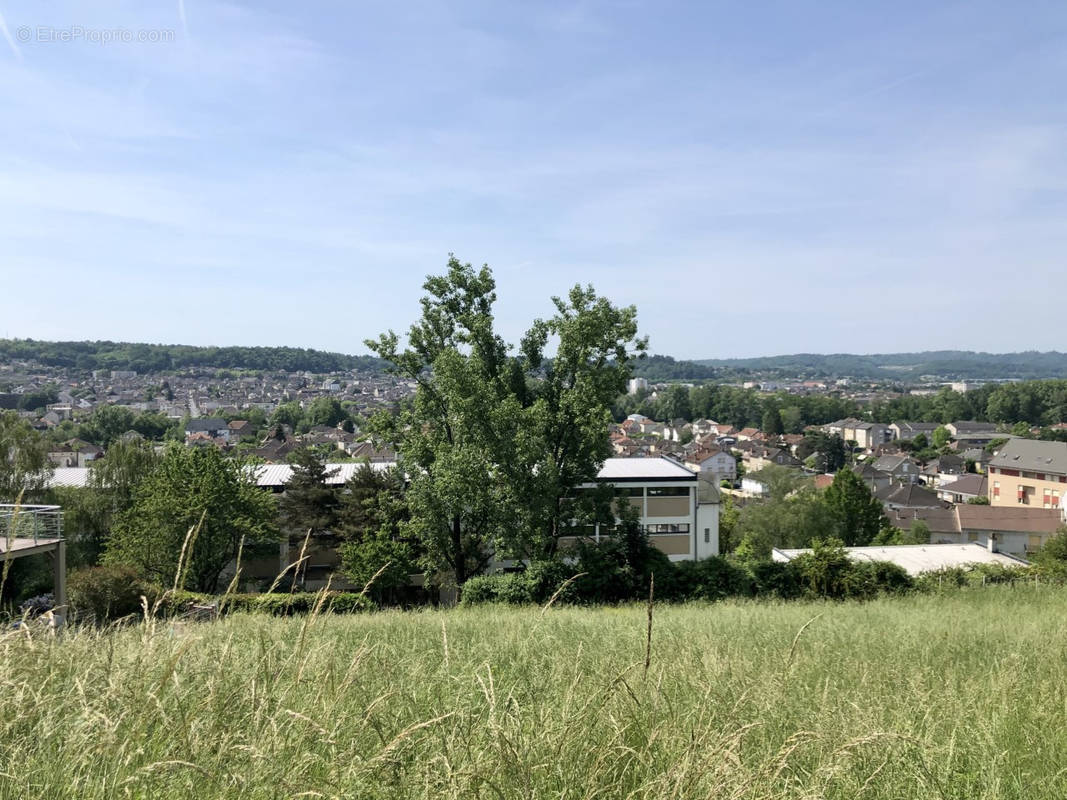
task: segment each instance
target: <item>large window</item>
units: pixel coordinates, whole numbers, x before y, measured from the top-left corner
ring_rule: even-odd
[[[648,492],[648,497],[675,497],[688,496],[690,492],[690,487],[649,487]]]
[[[685,523],[667,523],[665,524],[651,524],[645,526],[646,532],[650,534],[664,534],[689,533],[689,524]]]

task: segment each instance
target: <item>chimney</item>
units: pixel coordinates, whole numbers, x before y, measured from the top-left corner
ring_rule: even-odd
[[[987,547],[990,553],[998,553],[998,547],[996,541],[996,534],[991,532],[988,537],[987,542]]]

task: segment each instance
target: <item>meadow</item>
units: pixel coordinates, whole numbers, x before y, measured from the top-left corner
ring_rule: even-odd
[[[0,798],[397,798],[960,798],[1067,798],[1067,591],[1056,587],[997,586],[942,595],[913,595],[861,603],[744,602],[656,607],[646,672],[647,608],[479,608],[281,618],[237,613],[212,623],[142,622],[108,630],[69,630],[58,639],[36,629],[5,632],[0,640]]]

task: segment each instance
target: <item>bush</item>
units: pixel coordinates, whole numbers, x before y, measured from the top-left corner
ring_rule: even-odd
[[[721,557],[712,557],[698,561],[685,561],[674,564],[674,591],[677,599],[690,600],[696,599],[717,600],[732,596],[751,596],[753,592],[752,579],[746,570]]]
[[[752,583],[752,589],[756,596],[786,599],[795,599],[801,595],[801,587],[796,569],[788,562],[763,561],[750,564],[748,570]]]
[[[854,599],[869,599],[882,594],[901,594],[911,589],[914,584],[913,580],[901,566],[887,562],[873,561],[875,562],[852,562],[844,577],[844,597]]]
[[[489,603],[498,602],[500,598],[500,590],[499,585],[505,576],[504,574],[487,575],[477,576],[468,579],[462,586],[460,604],[467,607]]]
[[[575,565],[568,565],[560,561],[541,561],[530,564],[523,574],[529,587],[529,591],[532,601],[538,604],[544,604],[571,578],[582,570]],[[578,602],[577,590],[573,582],[566,586],[557,598],[556,602]]]
[[[67,583],[70,605],[75,614],[101,624],[107,621],[142,613],[141,597],[146,596],[151,604],[157,594],[134,568],[122,565],[85,567],[69,574]]]

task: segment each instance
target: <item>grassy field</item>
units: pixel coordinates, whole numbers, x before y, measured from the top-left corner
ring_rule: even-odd
[[[859,604],[723,604],[656,608],[650,667],[645,675],[646,609],[481,609],[290,619],[235,615],[215,624],[141,625],[107,633],[74,632],[56,641],[43,634],[5,633],[0,641],[0,798],[466,798],[1045,798],[1067,798],[1067,593],[1060,588],[991,588],[947,596],[917,596]]]

